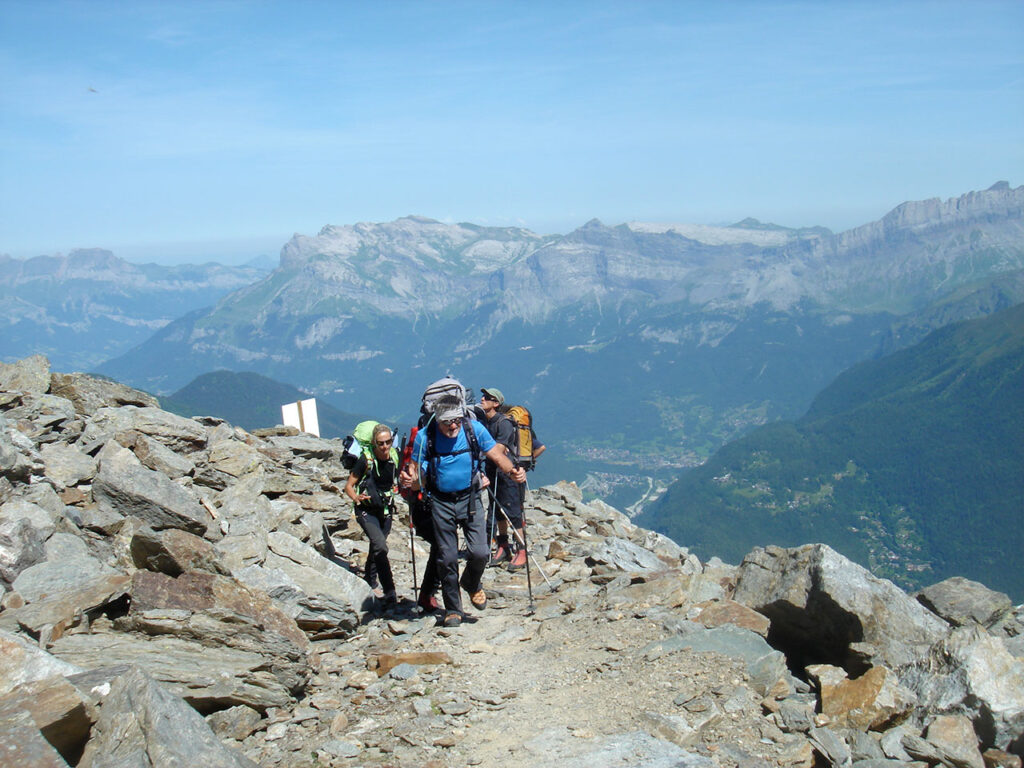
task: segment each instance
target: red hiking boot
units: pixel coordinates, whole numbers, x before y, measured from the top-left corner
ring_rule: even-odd
[[[526,566],[527,560],[526,552],[525,548],[521,548],[517,552],[515,557],[508,566],[508,571],[513,571],[521,569]]]

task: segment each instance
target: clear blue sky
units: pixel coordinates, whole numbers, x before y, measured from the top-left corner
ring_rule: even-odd
[[[1024,2],[529,2],[62,2],[1,0],[0,16],[0,252],[20,257],[101,246],[132,260],[233,260],[276,251],[294,231],[312,235],[324,225],[385,220],[414,213],[449,221],[526,226],[539,232],[568,232],[596,216],[609,225],[635,220],[725,224],[749,216],[790,226],[822,224],[838,231],[876,219],[904,200],[953,196],[1003,180],[1024,184]]]

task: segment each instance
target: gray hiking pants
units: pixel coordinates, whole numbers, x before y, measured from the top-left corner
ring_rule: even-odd
[[[469,515],[470,495],[455,501],[445,501],[435,497],[431,498],[432,515],[435,538],[438,550],[438,576],[441,583],[444,606],[447,612],[462,612],[460,585],[470,593],[480,590],[480,581],[490,555],[486,532],[486,508],[479,499],[475,499],[475,511],[473,515]],[[458,530],[461,526],[467,548],[467,561],[460,580],[458,572]]]

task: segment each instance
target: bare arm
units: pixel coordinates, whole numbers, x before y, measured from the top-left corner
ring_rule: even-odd
[[[486,456],[505,474],[511,479],[518,483],[524,483],[526,478],[526,473],[524,469],[520,467],[516,467],[513,463],[507,456],[503,445],[496,443],[491,449],[486,452]]]
[[[356,494],[356,486],[361,477],[356,475],[355,473],[350,473],[345,487],[344,492],[354,503],[358,503],[369,500],[370,496],[367,494]]]

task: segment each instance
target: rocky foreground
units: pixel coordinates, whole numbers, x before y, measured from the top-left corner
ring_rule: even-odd
[[[150,396],[103,379],[53,373],[43,357],[0,367],[0,763],[6,766],[511,766],[534,765],[581,766],[1020,766],[1024,747],[1024,610],[979,584],[954,578],[910,596],[822,545],[754,550],[737,566],[705,562],[600,502],[585,503],[574,484],[533,489],[528,506],[532,599],[525,574],[490,568],[485,576],[489,607],[456,630],[442,630],[409,599],[385,610],[356,573],[367,547],[341,489],[340,444],[280,428],[249,433],[216,419],[185,419],[162,411]],[[408,529],[401,515],[389,540],[401,591],[413,596]],[[416,563],[421,574],[427,549],[415,540]]]

